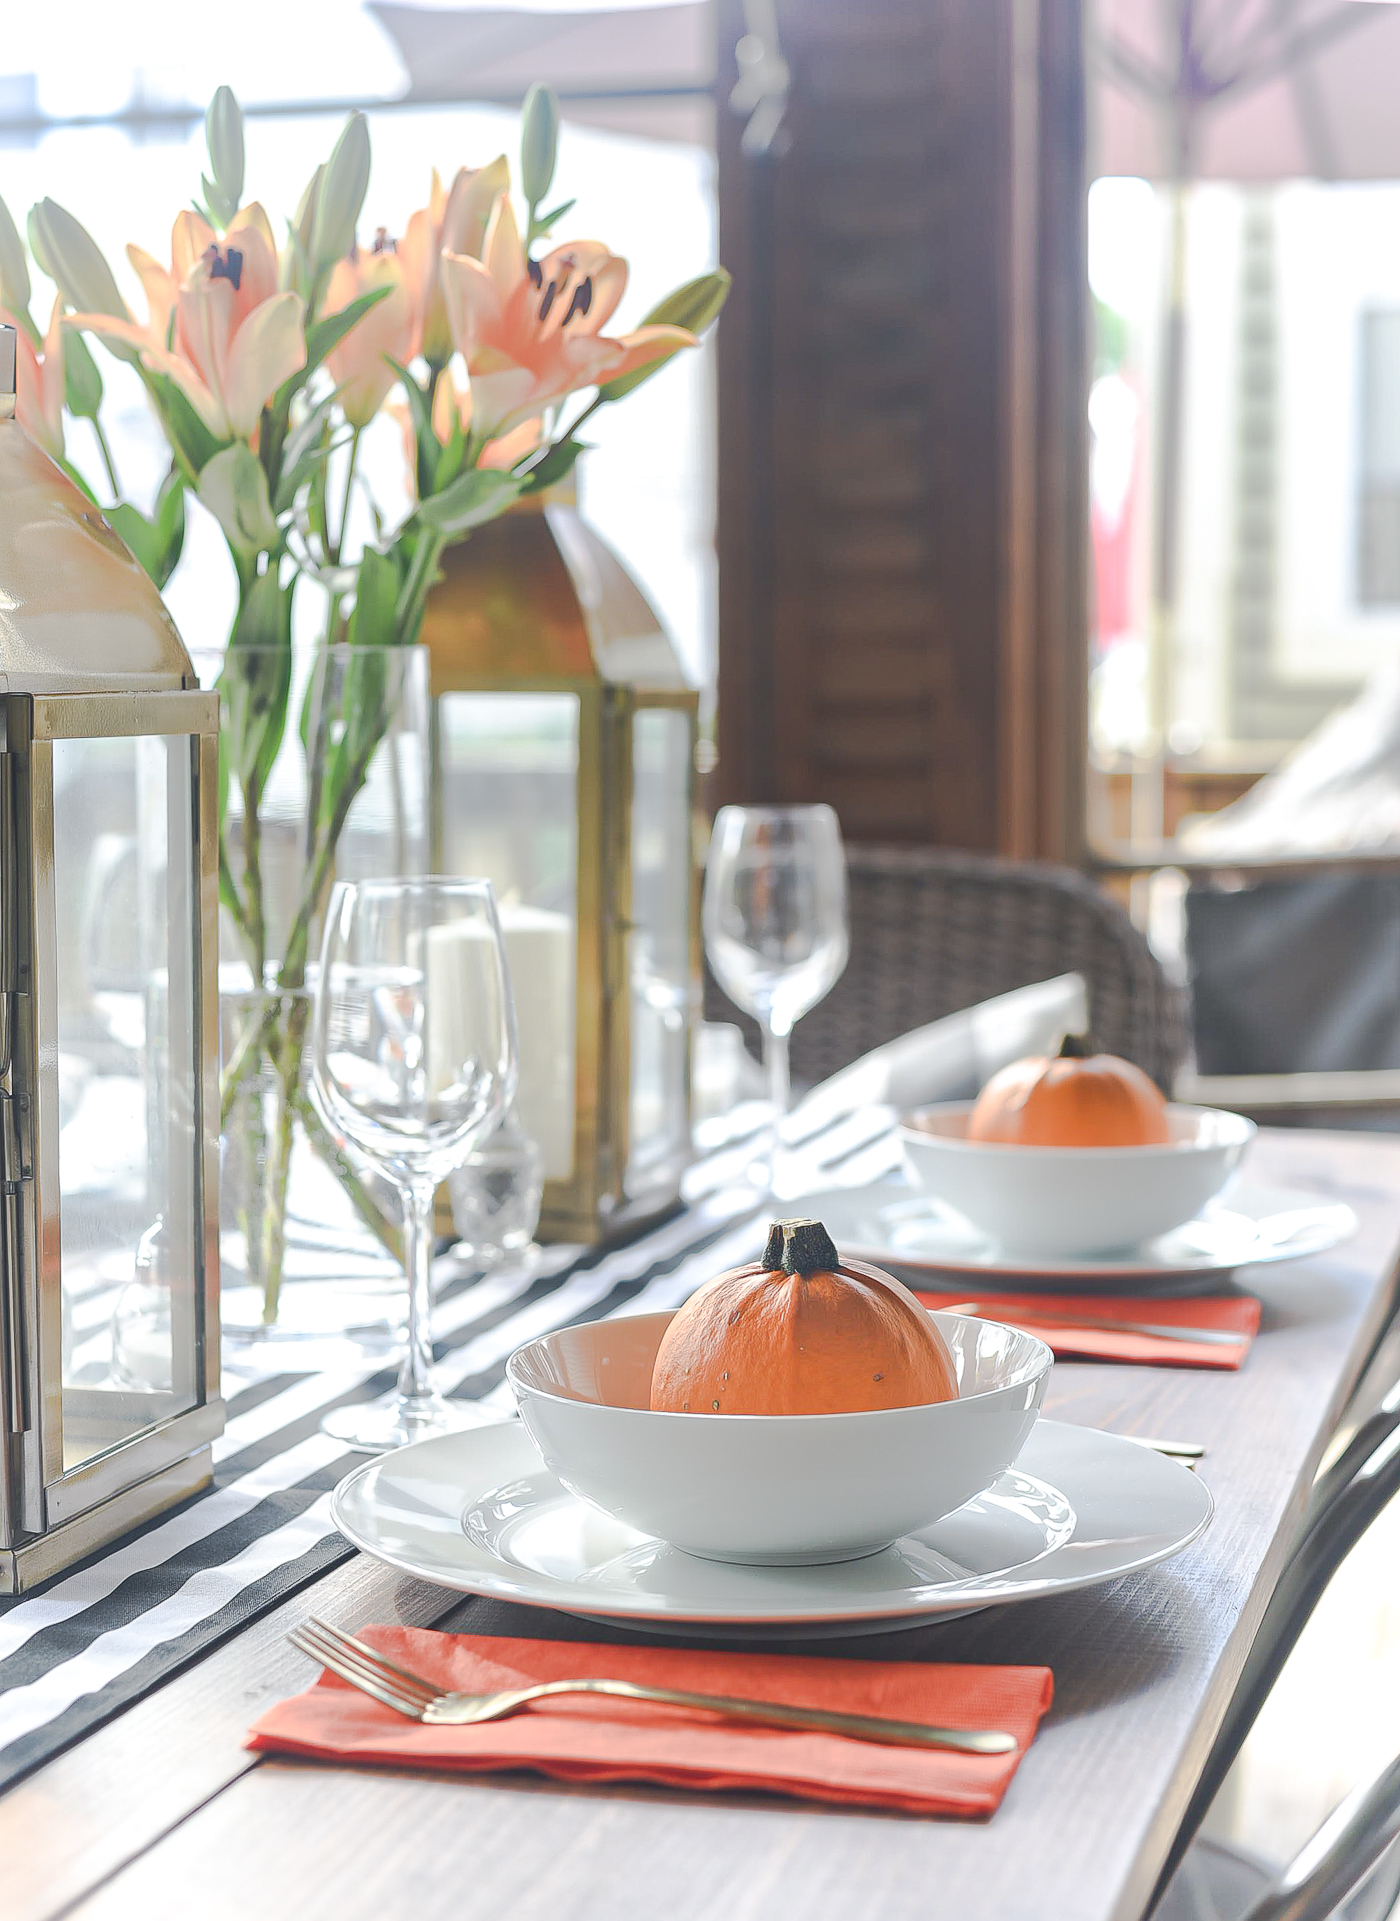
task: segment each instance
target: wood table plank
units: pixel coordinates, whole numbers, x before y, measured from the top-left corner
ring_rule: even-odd
[[[1392,1303],[1400,1244],[1400,1144],[1374,1136],[1277,1132],[1256,1142],[1250,1172],[1299,1194],[1349,1199],[1363,1221],[1359,1237],[1331,1255],[1247,1275],[1265,1303],[1264,1332],[1241,1373],[1060,1364],[1046,1411],[1099,1427],[1201,1440],[1218,1515],[1207,1536],[1179,1559],[1128,1581],[907,1633],[825,1644],[839,1655],[1045,1662],[1056,1671],[1056,1702],[997,1816],[988,1823],[945,1822],[812,1807],[754,1796],[705,1797],[623,1788],[570,1789],[521,1777],[449,1778],[306,1766],[266,1758],[254,1767],[238,1743],[260,1706],[312,1672],[278,1641],[283,1621],[314,1607],[341,1621],[436,1619],[445,1596],[359,1562],[331,1572],[312,1589],[0,1799],[0,1848],[6,1921],[53,1921],[60,1912],[95,1921],[165,1913],[182,1890],[197,1890],[206,1917],[334,1914],[340,1921],[500,1912],[539,1921],[692,1921],[801,1912],[810,1921],[976,1915],[983,1921],[1128,1921],[1141,1913],[1282,1561],[1317,1461]],[[470,1600],[446,1618],[479,1632],[604,1636],[561,1617]]]

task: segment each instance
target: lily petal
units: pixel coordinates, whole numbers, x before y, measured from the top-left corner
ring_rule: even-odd
[[[232,339],[224,371],[223,396],[230,429],[236,435],[251,435],[257,426],[262,407],[288,378],[305,366],[304,301],[290,290],[265,301],[248,316]]]
[[[488,269],[475,259],[445,252],[440,261],[440,278],[452,340],[457,350],[469,359],[473,346],[492,335],[503,321],[503,304],[500,288]]]
[[[171,244],[172,267],[170,276],[177,287],[181,285],[216,237],[208,222],[195,211],[186,209],[177,215],[172,229]],[[129,258],[133,250],[128,247]]]
[[[514,212],[508,195],[503,193],[495,201],[482,243],[481,260],[494,281],[502,301],[506,300],[525,275],[526,269],[525,254]]]
[[[440,251],[483,258],[485,238],[492,213],[500,196],[508,196],[510,188],[509,161],[502,154],[486,166],[476,170],[461,169],[456,176],[441,218]]]

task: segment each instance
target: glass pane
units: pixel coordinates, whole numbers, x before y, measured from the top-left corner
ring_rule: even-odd
[[[630,1151],[625,1185],[631,1197],[673,1177],[689,1154],[689,1134],[686,1095],[692,906],[689,795],[690,717],[674,709],[640,709],[634,716],[634,781],[632,819],[633,929],[630,945],[631,1013]]]
[[[495,885],[518,1014],[520,1079],[516,1108],[522,1127],[542,1148],[546,1178],[569,1179],[574,1164],[574,1030],[577,893],[577,800],[579,701],[574,694],[452,693],[439,699],[437,719],[440,778],[441,871],[489,877]]]
[[[201,1244],[196,1219],[198,1146],[193,926],[197,897],[190,738],[59,740],[53,746],[55,895],[57,912],[59,1135],[64,1463],[69,1469],[152,1423],[197,1404],[195,1318]]]

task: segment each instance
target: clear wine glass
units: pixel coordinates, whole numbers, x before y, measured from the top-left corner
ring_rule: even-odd
[[[338,885],[326,918],[315,1002],[313,1068],[316,1097],[329,1123],[397,1187],[402,1195],[408,1296],[407,1348],[395,1392],[380,1402],[334,1409],[321,1423],[326,1432],[355,1448],[377,1452],[478,1422],[476,1411],[438,1395],[431,1380],[430,1275],[435,1190],[499,1124],[513,1099],[518,1071],[515,1015],[494,896],[487,880],[432,877],[371,880]]]
[[[702,916],[706,954],[717,981],[733,1001],[760,1023],[773,1112],[770,1158],[755,1165],[754,1178],[771,1186],[781,1143],[781,1121],[790,1103],[789,1037],[795,1023],[827,994],[845,968],[849,950],[845,860],[837,817],[828,805],[785,806],[726,806],[716,816],[707,862]]]

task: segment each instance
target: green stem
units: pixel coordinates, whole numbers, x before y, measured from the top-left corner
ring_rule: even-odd
[[[261,865],[260,787],[256,781],[250,781],[244,789],[243,845],[244,865],[244,886],[248,926],[248,934],[255,986],[263,986],[266,963],[266,926]]]
[[[351,505],[352,491],[361,432],[357,426],[352,432],[339,525],[339,532],[333,551],[333,561],[339,565],[344,546],[346,532]],[[339,595],[332,598],[332,615],[328,625],[328,634],[333,632],[338,611]]]
[[[406,645],[415,642],[421,624],[427,595],[433,583],[440,558],[446,543],[445,535],[425,526],[419,536],[410,566],[408,577],[400,594],[395,621],[399,643]]]
[[[277,1321],[285,1253],[285,1220],[294,1130],[295,1101],[299,1090],[307,1013],[305,1002],[294,1003],[275,1063],[279,1086],[279,1098],[268,1162],[268,1174],[262,1225],[263,1324],[271,1327]]]
[[[312,866],[311,876],[288,941],[278,981],[286,989],[304,985],[311,926],[322,907],[332,879],[335,854],[350,808],[367,778],[370,762],[384,736],[380,727],[352,764]]]
[[[118,480],[110,447],[99,420],[95,414],[90,419],[95,434],[114,501],[121,501],[121,488]]]
[[[331,1169],[351,1200],[365,1224],[394,1259],[401,1264],[403,1257],[402,1234],[386,1218],[349,1158],[327,1129],[314,1104],[299,1088],[295,1098],[296,1113],[313,1148]]]

